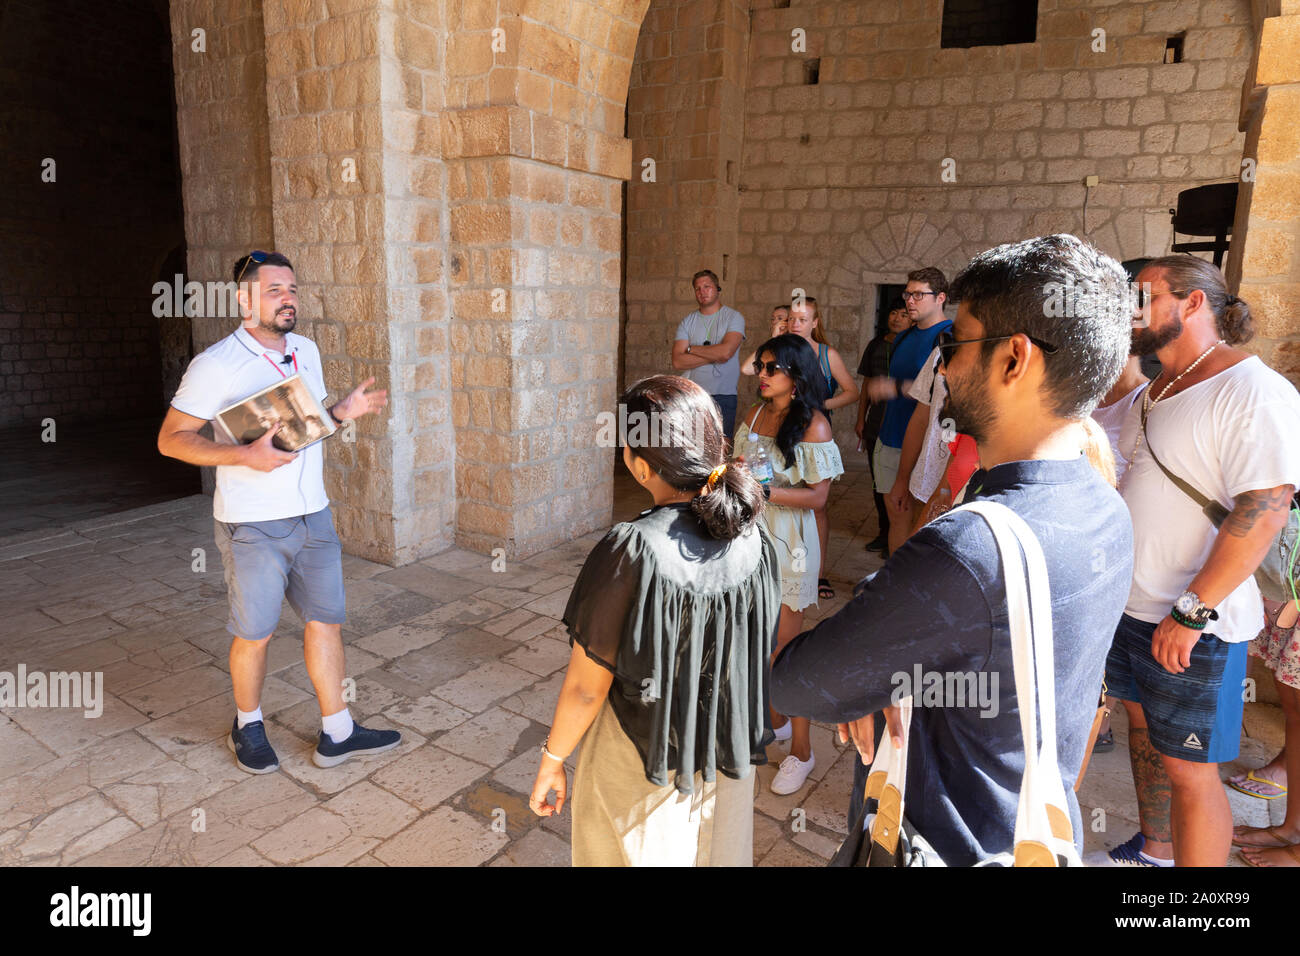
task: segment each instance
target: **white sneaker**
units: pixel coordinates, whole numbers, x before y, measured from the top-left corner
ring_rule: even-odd
[[[774,728],[775,742],[786,742],[790,740],[792,736],[792,722],[788,717],[786,723],[779,728]]]
[[[1152,867],[1165,868],[1174,866],[1174,860],[1151,857],[1144,853],[1145,837],[1139,832],[1127,842],[1107,851],[1096,851],[1085,856],[1083,861],[1086,866],[1115,867],[1123,866],[1138,867]]]
[[[804,784],[810,772],[815,766],[815,754],[811,754],[808,761],[802,761],[792,754],[781,762],[778,772],[773,779],[770,788],[773,793],[780,795],[789,795],[798,791]]]

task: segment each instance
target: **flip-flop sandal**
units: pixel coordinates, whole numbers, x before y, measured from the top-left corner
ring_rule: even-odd
[[[835,593],[827,578],[818,578],[818,595],[819,599],[834,599]]]
[[[1267,844],[1245,843],[1240,841],[1237,830],[1242,828],[1236,827],[1233,833],[1232,844],[1239,847],[1255,849],[1283,849],[1292,845],[1289,841],[1282,840],[1273,834],[1275,827],[1255,828],[1248,828],[1254,833],[1267,833],[1275,842]]]
[[[1246,795],[1266,800],[1276,799],[1287,794],[1287,787],[1273,781],[1257,776],[1254,771],[1250,771],[1245,776],[1244,780],[1275,789],[1277,793],[1267,794],[1246,788],[1235,780],[1229,779],[1226,783],[1233,789]]]
[[[1107,753],[1113,751],[1115,745],[1114,742],[1113,730],[1109,729],[1103,734],[1099,734],[1094,745],[1093,749],[1095,753]]]
[[[1262,847],[1254,849],[1284,849],[1288,855],[1300,866],[1300,845],[1292,845],[1283,847],[1273,848]],[[1269,864],[1265,864],[1254,862],[1244,852],[1240,852],[1238,855],[1247,865],[1259,868],[1272,868]]]

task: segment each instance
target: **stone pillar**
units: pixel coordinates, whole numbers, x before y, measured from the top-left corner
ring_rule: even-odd
[[[241,255],[255,248],[274,248],[271,194],[270,152],[266,97],[266,60],[261,0],[172,0],[170,7],[179,151],[182,179],[188,279],[201,282],[230,280],[230,267]],[[230,318],[199,316],[192,321],[194,353],[199,353],[238,327]],[[194,30],[202,30],[202,50],[195,50]]]
[[[172,0],[170,7],[177,120],[188,281],[229,282],[234,261],[252,249],[275,249],[272,213],[269,133],[266,99],[266,58],[261,0]],[[196,355],[236,329],[238,321],[228,316],[198,315],[191,319],[193,350]],[[201,469],[204,493],[212,494],[215,485],[214,468]]]
[[[1295,0],[1273,0],[1256,4],[1260,13],[1256,55],[1243,89],[1241,129],[1248,133],[1243,157],[1254,164],[1253,181],[1247,176],[1240,190],[1232,246],[1224,268],[1230,285],[1251,304],[1258,337],[1247,347],[1259,353],[1268,364],[1300,385],[1300,322],[1296,304],[1300,297],[1300,134],[1300,3]]]
[[[597,414],[615,408],[621,183],[630,174],[630,144],[622,136],[623,103],[643,0],[584,3],[465,4],[455,10],[449,32],[447,111],[442,118],[443,152],[448,172],[452,416],[456,433],[457,543],[476,550],[525,555],[607,525],[612,505],[611,450],[596,447]]]
[[[269,0],[266,4],[267,107],[270,118],[272,194],[277,245],[296,264],[307,333],[320,347],[332,400],[372,375],[391,394],[387,413],[358,420],[353,440],[330,441],[325,477],[339,531],[351,551],[385,563],[402,564],[450,546],[455,510],[451,479],[455,445],[451,428],[446,326],[444,176],[439,134],[443,92],[442,55],[447,39],[440,2],[295,3]]]
[[[735,306],[740,277],[736,268],[739,206],[738,182],[742,147],[749,17],[748,4],[729,0],[653,0],[642,27],[628,98],[628,134],[632,142],[633,173],[627,196],[626,382],[669,370],[673,335],[680,319],[695,308],[690,276],[708,267],[722,278],[722,303]],[[748,344],[759,343],[767,328],[767,314],[746,316]]]

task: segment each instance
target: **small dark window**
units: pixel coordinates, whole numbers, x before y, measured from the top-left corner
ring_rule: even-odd
[[[725,168],[725,182],[729,185],[734,185],[735,179],[735,161],[727,160]]]
[[[722,259],[722,274],[721,278],[724,280],[728,279],[729,267],[729,254],[723,254]]]
[[[1167,38],[1163,61],[1165,64],[1178,63],[1183,62],[1183,46],[1185,37],[1185,33],[1181,33]]]
[[[815,58],[804,61],[803,67],[804,71],[804,81],[805,85],[817,85],[819,81],[820,65],[820,58]]]
[[[942,17],[941,48],[965,48],[978,46],[1003,45],[1034,42],[1036,38],[1037,0],[944,0]]]
[[[784,9],[790,7],[790,0],[775,0],[774,5],[775,9]]]

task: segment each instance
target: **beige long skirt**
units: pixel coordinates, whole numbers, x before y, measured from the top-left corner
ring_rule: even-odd
[[[643,761],[606,700],[583,740],[573,785],[572,865],[578,866],[753,866],[753,807],[757,774],[752,771],[746,779],[734,780],[718,772],[713,783],[706,783],[697,771],[692,794],[680,794],[673,785],[657,787],[646,780]]]

